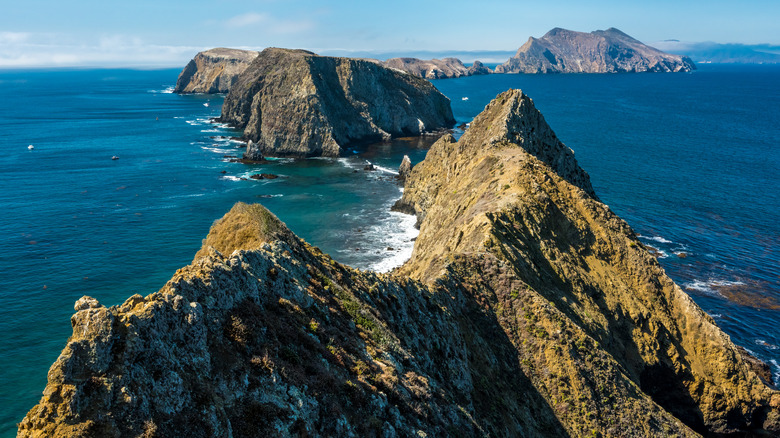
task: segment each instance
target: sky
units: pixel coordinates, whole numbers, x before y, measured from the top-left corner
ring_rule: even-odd
[[[514,51],[531,36],[539,37],[555,26],[584,32],[615,27],[648,44],[673,39],[681,41],[780,45],[780,0],[746,0],[739,2],[720,0],[673,0],[646,1],[624,0],[474,1],[450,0],[446,1],[398,0],[392,2],[297,0],[198,0],[178,1],[156,0],[2,0],[0,19],[0,68],[92,66],[181,67],[199,51],[215,47],[258,49],[269,47],[305,48],[323,54],[375,53],[446,52]]]

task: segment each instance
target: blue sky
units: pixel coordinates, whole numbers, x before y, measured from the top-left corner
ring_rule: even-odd
[[[751,44],[764,43],[780,45],[780,0],[761,0],[737,2],[717,0],[636,1],[632,0],[550,1],[409,1],[381,2],[359,1],[328,2],[311,0],[191,0],[187,1],[139,0],[120,2],[112,0],[5,0],[0,15],[0,67],[51,66],[180,66],[201,50],[213,47],[234,47],[260,49],[271,46],[309,49],[320,53],[379,52],[515,50],[531,36],[540,36],[553,27],[584,31],[616,27],[649,45],[669,38],[689,42],[708,41]]]

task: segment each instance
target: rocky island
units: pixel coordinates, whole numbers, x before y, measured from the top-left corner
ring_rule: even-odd
[[[627,72],[687,72],[695,69],[694,63],[686,56],[668,54],[646,45],[615,28],[587,33],[554,28],[539,39],[531,37],[526,43],[520,47],[515,55],[503,64],[496,67],[495,73],[604,73]]]
[[[213,226],[191,265],[181,268],[160,291],[107,308],[88,295],[76,302],[72,336],[50,371],[42,399],[19,424],[19,436],[355,436],[599,436],[620,437],[730,435],[776,436],[780,431],[780,393],[765,384],[729,338],[666,274],[629,226],[596,198],[586,172],[579,167],[572,151],[557,138],[527,95],[511,89],[491,102],[458,141],[447,134],[434,144],[424,161],[410,169],[399,208],[418,214],[420,231],[411,260],[389,275],[360,271],[341,264],[299,238],[263,206],[238,204]],[[349,64],[301,55],[303,60],[355,68]]]
[[[219,93],[227,93],[238,77],[257,56],[259,52],[224,48],[216,48],[198,53],[185,67],[179,75],[174,92],[183,94],[196,93],[204,93],[208,94]]]
[[[416,76],[428,79],[436,79],[455,78],[480,74],[487,74],[491,73],[490,69],[486,67],[479,61],[475,61],[471,67],[466,67],[458,58],[448,58],[427,60],[423,60],[415,58],[392,58],[382,62],[382,65],[409,73]]]
[[[245,138],[254,142],[260,154],[278,156],[308,157],[313,156],[338,156],[344,147],[362,143],[387,140],[393,137],[419,135],[451,127],[454,123],[449,99],[442,94],[427,80],[384,67],[368,60],[320,56],[308,51],[270,48],[261,52],[239,77],[225,99],[219,120],[242,130]]]

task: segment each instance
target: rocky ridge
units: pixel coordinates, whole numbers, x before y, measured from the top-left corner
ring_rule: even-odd
[[[263,206],[238,204],[213,226],[192,264],[178,271],[161,290],[145,297],[136,294],[121,305],[107,308],[89,296],[77,301],[71,338],[49,373],[49,381],[41,401],[20,424],[19,436],[368,436],[693,436],[704,434],[776,434],[780,432],[780,394],[763,384],[725,334],[670,280],[625,222],[592,196],[592,187],[570,151],[556,139],[527,95],[512,89],[491,102],[456,143],[451,136],[442,137],[408,175],[401,204],[421,216],[420,231],[411,260],[391,275],[355,270],[340,264],[298,238]]]
[[[179,75],[174,92],[183,94],[196,93],[227,93],[238,77],[257,56],[259,52],[224,48],[216,48],[198,53],[185,67]]]
[[[480,61],[475,61],[472,66],[466,67],[458,58],[450,58],[423,60],[416,58],[392,58],[380,63],[387,67],[403,71],[413,75],[427,79],[434,79],[455,78],[474,75],[484,74],[488,74],[492,72],[489,68],[485,67]]]
[[[344,147],[365,142],[380,141],[399,136],[419,135],[450,127],[454,124],[450,101],[426,80],[390,69],[366,60],[319,56],[308,51],[270,48],[263,51],[239,77],[224,101],[220,120],[242,130],[245,138],[256,143],[260,154],[275,156],[338,156]]]
[[[685,56],[668,54],[647,45],[614,28],[586,33],[554,28],[539,39],[531,37],[517,52],[513,57],[495,69],[495,73],[603,73],[626,72],[687,72],[696,68],[691,59]]]

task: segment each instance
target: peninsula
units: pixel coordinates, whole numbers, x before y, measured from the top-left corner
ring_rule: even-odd
[[[161,290],[109,308],[87,295],[76,302],[72,336],[50,371],[43,397],[19,425],[19,436],[400,436],[598,436],[621,437],[780,434],[780,393],[763,382],[737,347],[666,274],[629,226],[596,198],[587,174],[523,92],[509,89],[488,104],[458,141],[446,134],[433,145],[424,161],[411,168],[399,207],[418,215],[420,231],[410,261],[389,275],[359,270],[340,264],[299,238],[263,206],[239,203],[213,226],[191,265],[181,268]],[[327,62],[347,68],[341,61],[294,54],[310,63]]]

